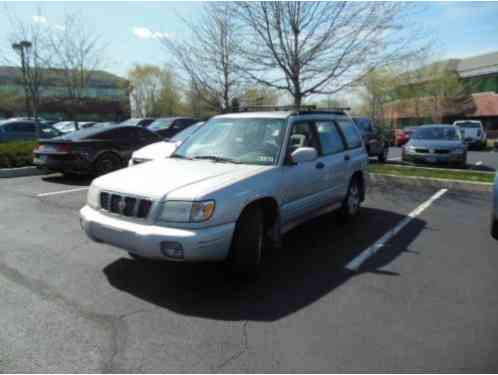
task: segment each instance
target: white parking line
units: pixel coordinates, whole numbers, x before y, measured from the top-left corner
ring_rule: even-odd
[[[69,193],[74,192],[83,191],[88,189],[88,187],[80,187],[82,188],[77,188],[73,189],[58,191],[45,193],[37,194],[37,197],[41,197],[55,195]]]
[[[399,223],[392,229],[386,233],[370,247],[366,249],[350,262],[346,266],[347,269],[351,271],[357,271],[362,264],[371,256],[381,249],[387,242],[404,228],[408,223],[419,215],[431,205],[435,201],[448,191],[445,189],[441,189],[430,198],[426,201],[420,205],[411,212]]]

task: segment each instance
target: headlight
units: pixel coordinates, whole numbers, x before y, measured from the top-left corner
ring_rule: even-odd
[[[97,209],[99,206],[99,197],[100,191],[96,186],[92,184],[89,188],[87,194],[87,204],[91,207]]]
[[[215,207],[215,203],[212,199],[207,201],[196,202],[176,201],[168,201],[164,202],[159,219],[166,222],[201,222],[209,220],[213,215]]]
[[[405,152],[415,152],[415,146],[411,145],[408,145],[404,147]]]

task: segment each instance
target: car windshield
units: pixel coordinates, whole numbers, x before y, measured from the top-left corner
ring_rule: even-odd
[[[201,128],[204,123],[205,122],[201,122],[196,124],[195,124],[182,131],[178,133],[167,142],[183,142],[198,130]]]
[[[456,140],[460,140],[460,134],[452,127],[426,127],[418,128],[414,133],[412,137],[413,139],[428,140],[449,140],[451,141]]]
[[[465,122],[461,123],[457,123],[456,126],[460,127],[458,128],[471,129],[478,129],[480,128],[480,124],[475,122]]]
[[[283,141],[286,124],[286,120],[282,119],[248,118],[219,118],[208,121],[194,136],[187,139],[174,153],[173,157],[192,159],[210,159],[214,161],[264,165],[272,165],[277,162]]]
[[[162,130],[165,129],[169,128],[174,121],[174,119],[158,119],[154,121],[146,128],[152,131]]]

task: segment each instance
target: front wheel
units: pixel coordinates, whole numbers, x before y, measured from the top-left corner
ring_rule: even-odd
[[[253,206],[245,209],[240,216],[236,224],[235,230],[228,259],[228,264],[229,268],[233,273],[241,275],[254,275],[258,270],[261,260],[263,245],[264,230],[263,229],[263,212],[259,206]]]
[[[340,211],[340,215],[343,221],[346,221],[355,216],[359,213],[361,202],[361,187],[359,178],[355,176],[352,179],[350,183],[346,197],[343,202]]]

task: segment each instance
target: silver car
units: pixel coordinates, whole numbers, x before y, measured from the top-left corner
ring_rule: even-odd
[[[86,206],[80,210],[81,226],[91,239],[112,245],[129,252],[135,258],[150,258],[188,262],[205,261],[227,261],[233,270],[245,272],[254,270],[259,265],[264,245],[268,243],[279,246],[281,236],[296,226],[312,218],[337,209],[344,218],[355,216],[365,196],[365,181],[368,158],[360,133],[353,122],[342,112],[294,111],[277,111],[228,114],[212,118],[192,137],[188,138],[169,158],[155,160],[108,174],[94,180],[89,188]]]
[[[467,150],[460,133],[456,128],[450,125],[436,124],[417,127],[412,135],[409,142],[402,147],[402,162],[416,164],[414,163],[435,164],[439,165],[441,164],[457,166],[463,168],[466,166],[467,158]]]

